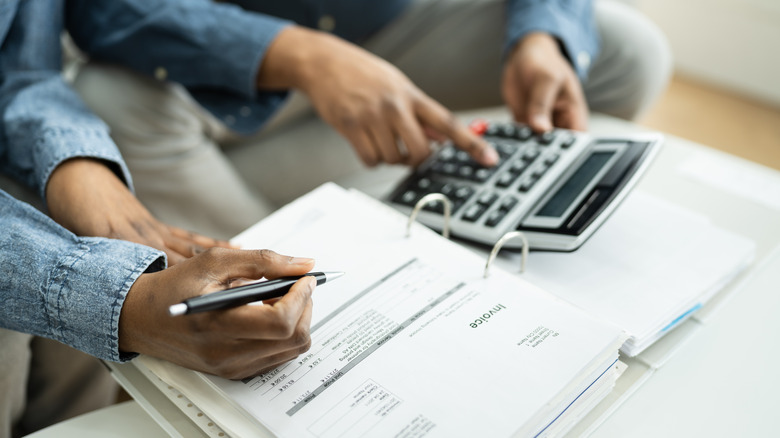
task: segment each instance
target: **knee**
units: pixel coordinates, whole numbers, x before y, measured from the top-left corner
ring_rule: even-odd
[[[175,84],[159,81],[139,74],[122,67],[90,62],[80,68],[73,82],[73,86],[90,109],[110,126],[112,134],[117,142],[121,142],[127,137],[134,141],[139,134],[146,141],[148,136],[178,138],[190,136],[203,130],[196,112],[180,96]]]
[[[629,6],[607,1],[601,1],[601,9],[607,6],[608,12],[600,11],[599,18],[602,36],[602,49],[608,63],[607,69],[616,77],[609,83],[611,99],[602,103],[603,107],[598,110],[626,119],[635,119],[650,107],[665,90],[673,70],[673,62],[672,53],[665,35],[656,25],[638,11]]]

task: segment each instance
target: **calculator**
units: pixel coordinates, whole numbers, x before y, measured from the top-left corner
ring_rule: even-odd
[[[664,138],[659,134],[624,134],[606,137],[564,129],[556,129],[540,134],[534,133],[528,126],[511,122],[474,121],[470,127],[496,149],[499,155],[499,164],[490,168],[479,165],[467,153],[456,148],[450,143],[441,147],[393,190],[386,202],[409,215],[421,198],[430,193],[442,193],[451,202],[450,232],[454,237],[492,246],[508,231],[522,231],[531,250],[573,251],[582,245],[612,213],[646,170],[662,144]],[[444,203],[440,200],[424,205],[416,218],[431,228],[442,230],[444,223]],[[503,248],[519,248],[523,243],[508,241]]]

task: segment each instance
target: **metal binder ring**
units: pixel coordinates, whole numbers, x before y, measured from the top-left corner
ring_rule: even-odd
[[[442,236],[445,238],[449,238],[449,233],[451,210],[451,202],[448,197],[440,193],[431,193],[423,197],[416,203],[414,208],[408,219],[406,237],[410,237],[411,226],[420,210],[427,204],[437,201],[442,201],[444,205],[444,225],[442,231]]]
[[[523,232],[517,231],[510,231],[503,235],[496,243],[493,247],[486,264],[484,271],[484,278],[487,278],[489,273],[489,267],[504,244],[508,241],[515,238],[520,238],[522,241],[522,246],[521,265],[520,272],[523,273],[525,269],[526,260],[528,255],[528,241]]]

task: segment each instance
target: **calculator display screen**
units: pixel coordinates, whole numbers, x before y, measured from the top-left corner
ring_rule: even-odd
[[[615,150],[593,152],[558,190],[536,214],[536,216],[547,217],[559,217],[565,213],[570,206],[582,191],[616,152]]]

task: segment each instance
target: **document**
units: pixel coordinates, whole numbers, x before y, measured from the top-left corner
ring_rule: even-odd
[[[246,248],[270,248],[282,254],[316,258],[316,270],[347,272],[339,281],[322,285],[315,290],[311,349],[296,359],[269,372],[243,381],[233,381],[198,373],[221,399],[234,405],[239,412],[275,435],[294,437],[444,437],[478,435],[503,436],[535,436],[566,429],[611,389],[619,373],[617,351],[626,335],[614,325],[597,320],[518,277],[496,268],[483,278],[484,259],[421,226],[413,226],[407,238],[405,216],[364,195],[326,184],[233,239]],[[181,390],[207,413],[209,397]],[[231,424],[219,424],[229,431]]]
[[[573,253],[533,252],[529,257],[526,271],[523,278],[598,318],[610,321],[625,330],[631,336],[621,350],[629,356],[637,355],[704,305],[752,261],[756,244],[748,239],[716,226],[708,218],[635,189],[610,219],[583,246]],[[496,263],[516,273],[519,255],[503,252]]]

